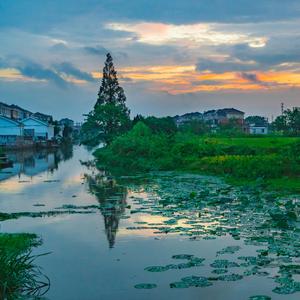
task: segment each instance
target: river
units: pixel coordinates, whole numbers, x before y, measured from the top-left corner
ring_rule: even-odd
[[[254,192],[240,192],[227,185],[217,178],[194,175],[170,173],[161,173],[132,177],[123,177],[116,180],[98,171],[94,167],[84,163],[92,159],[92,154],[83,147],[75,146],[55,152],[40,151],[8,154],[14,162],[14,167],[0,171],[0,212],[22,212],[59,211],[65,207],[75,212],[33,218],[27,217],[1,222],[1,232],[32,232],[42,237],[44,244],[34,250],[34,254],[51,253],[38,258],[36,262],[51,281],[51,287],[46,295],[47,299],[63,300],[126,299],[130,300],[151,299],[189,299],[242,300],[257,295],[264,295],[276,299],[299,299],[300,294],[294,291],[288,295],[272,291],[279,285],[277,281],[279,267],[283,264],[299,265],[299,259],[295,253],[296,245],[289,252],[278,255],[278,248],[286,246],[275,242],[277,234],[295,240],[294,231],[286,228],[273,227],[269,230],[255,227],[258,222],[264,222],[266,205],[253,207]],[[203,203],[207,197],[218,200],[208,205]],[[300,269],[291,275],[295,281],[299,280]],[[272,236],[272,242],[261,237]],[[242,199],[248,203],[239,204]]]

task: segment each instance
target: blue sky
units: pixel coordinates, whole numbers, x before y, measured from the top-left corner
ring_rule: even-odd
[[[157,115],[173,115],[193,111],[204,111],[212,108],[233,107],[243,110],[248,114],[260,114],[270,118],[279,114],[281,101],[287,106],[300,106],[300,2],[295,0],[280,1],[276,0],[247,1],[243,0],[167,0],[163,1],[131,0],[113,0],[109,1],[95,0],[0,0],[0,101],[18,104],[34,111],[40,111],[53,114],[57,119],[66,116],[78,120],[82,120],[82,114],[89,112],[96,100],[105,55],[108,51],[112,53],[121,83],[125,90],[132,114]]]

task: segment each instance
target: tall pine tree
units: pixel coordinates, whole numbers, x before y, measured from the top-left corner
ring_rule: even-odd
[[[131,122],[129,116],[130,112],[125,103],[126,101],[126,97],[123,88],[118,85],[117,73],[114,67],[112,56],[108,52],[103,71],[103,75],[100,88],[98,94],[98,98],[93,111],[89,113],[87,120],[84,124],[82,129],[83,141],[90,144],[96,144],[100,142],[110,143],[115,137],[125,132],[130,128]]]
[[[98,94],[98,98],[95,107],[99,105],[108,104],[113,104],[122,107],[125,113],[129,115],[129,111],[125,105],[126,97],[123,88],[119,86],[117,75],[117,72],[114,67],[112,56],[108,52],[103,71],[103,75],[101,85]]]

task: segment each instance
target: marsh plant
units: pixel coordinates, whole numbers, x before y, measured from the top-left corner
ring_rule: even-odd
[[[41,242],[31,235],[19,234],[21,235],[10,235],[6,234],[0,236],[0,299],[36,299],[44,295],[49,289],[50,285],[50,281],[48,277],[42,273],[41,268],[35,264],[36,259],[41,256],[47,254],[37,255],[33,255],[31,248],[40,244]]]

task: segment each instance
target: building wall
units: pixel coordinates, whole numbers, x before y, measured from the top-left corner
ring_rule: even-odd
[[[33,119],[23,120],[24,128],[24,130],[34,130],[34,137],[46,139],[49,139],[49,132],[48,130],[49,126],[45,124],[45,125]]]
[[[50,125],[48,125],[48,140],[52,140],[50,139],[54,138],[54,126]]]
[[[11,116],[11,110],[7,105],[0,103],[0,115],[5,116],[5,117],[10,118]]]
[[[1,118],[0,119],[0,145],[11,145],[16,143],[17,138],[21,136],[22,134],[22,127],[15,123],[5,119]]]
[[[242,119],[244,118],[244,114],[234,113],[228,113],[226,117],[229,119]]]
[[[0,135],[9,135],[18,136],[22,135],[22,132],[21,127],[16,124],[13,123],[7,120],[0,118]]]
[[[250,134],[268,134],[268,128],[266,127],[256,127],[252,126],[252,127],[250,126],[249,130]]]

